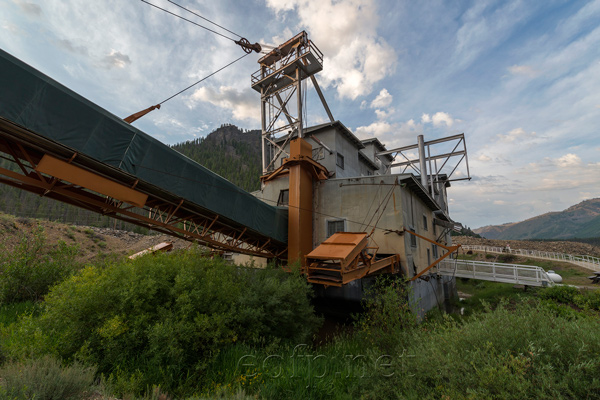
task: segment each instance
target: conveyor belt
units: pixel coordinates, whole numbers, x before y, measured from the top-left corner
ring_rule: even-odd
[[[189,240],[197,241],[214,248],[270,257],[282,256],[287,247],[287,210],[266,204],[223,178],[186,157],[5,52],[0,49],[0,152],[15,163],[14,170],[0,169],[0,182]],[[144,204],[139,204],[140,198],[145,199]],[[84,183],[93,181],[94,185]]]

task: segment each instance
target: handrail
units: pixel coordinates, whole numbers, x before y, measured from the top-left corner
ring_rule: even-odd
[[[563,261],[568,262],[594,270],[600,270],[600,258],[587,255],[579,255],[577,256],[564,253],[547,252],[535,250],[516,249],[512,249],[504,247],[500,247],[477,245],[464,245],[461,247],[465,250],[471,250],[497,253],[501,253],[517,255],[529,257]]]
[[[251,84],[253,85],[280,70],[287,65],[307,56],[310,53],[314,54],[319,64],[323,64],[323,53],[314,45],[312,41],[308,41],[308,45],[300,47],[298,53],[290,53],[288,57],[282,59],[270,66],[265,66],[251,74]]]
[[[553,282],[546,271],[542,268],[537,266],[489,262],[466,260],[444,260],[438,265],[437,272],[443,275],[492,281],[508,283],[524,284],[530,286],[552,286]]]

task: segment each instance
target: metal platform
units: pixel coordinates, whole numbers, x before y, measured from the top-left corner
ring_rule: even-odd
[[[287,42],[275,49],[259,60],[260,69],[251,75],[251,84],[252,88],[264,96],[268,96],[273,93],[304,79],[309,77],[319,72],[323,69],[323,55],[317,47],[311,41],[307,39],[306,33],[302,32]],[[300,77],[296,76],[296,71],[300,71]]]
[[[340,286],[375,273],[388,272],[399,272],[400,260],[398,255],[380,259],[376,258],[376,247],[367,247],[368,241],[367,233],[361,232],[357,233],[351,232],[338,232],[323,242],[306,256],[307,280],[312,283],[328,286]]]

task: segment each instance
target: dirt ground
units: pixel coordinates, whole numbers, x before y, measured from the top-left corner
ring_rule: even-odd
[[[39,219],[20,218],[0,213],[0,242],[9,252],[26,235],[30,235],[39,227],[43,228],[47,246],[54,246],[61,240],[70,245],[77,245],[79,250],[79,261],[86,261],[109,254],[115,254],[125,256],[133,254],[163,242],[172,242],[175,250],[188,247],[191,243],[186,241],[162,234],[152,235],[145,235],[107,228],[100,228],[65,224]]]
[[[40,219],[32,219],[16,217],[0,212],[0,242],[6,249],[11,250],[19,242],[24,235],[31,234],[39,225],[43,228],[46,239],[46,243],[50,246],[56,245],[61,240],[70,245],[76,244],[79,249],[79,260],[84,261],[91,260],[111,253],[124,256],[133,254],[163,242],[172,242],[175,249],[181,249],[191,246],[189,242],[162,234],[144,235],[126,231],[66,224]],[[600,248],[589,244],[572,242],[555,242],[517,241],[480,239],[466,236],[454,236],[452,242],[465,245],[481,245],[503,247],[509,244],[512,249],[525,249],[565,253],[575,255],[583,254],[600,257]]]
[[[482,239],[466,236],[452,236],[453,243],[465,245],[477,245],[499,247],[504,247],[508,244],[511,249],[517,249],[534,250],[575,255],[587,255],[596,257],[600,257],[600,249],[599,247],[584,243],[560,241],[555,242],[549,241],[531,241],[509,240],[498,240]]]

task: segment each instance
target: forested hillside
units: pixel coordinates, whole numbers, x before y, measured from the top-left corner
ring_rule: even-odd
[[[232,125],[223,125],[206,137],[174,145],[173,148],[240,187],[249,191],[257,190],[260,186],[260,131],[256,130],[248,131],[243,131]],[[33,218],[41,218],[73,224],[103,227],[113,227],[120,229],[146,233],[147,229],[143,228],[104,216],[48,198],[39,196],[4,184],[0,184],[0,212],[22,217]],[[4,160],[0,160],[0,166],[7,168],[15,168],[14,164]]]
[[[260,130],[243,131],[233,125],[227,124],[222,126],[205,137],[177,144],[172,147],[176,150],[230,181],[245,190],[250,191],[258,190],[260,186],[261,165]]]

